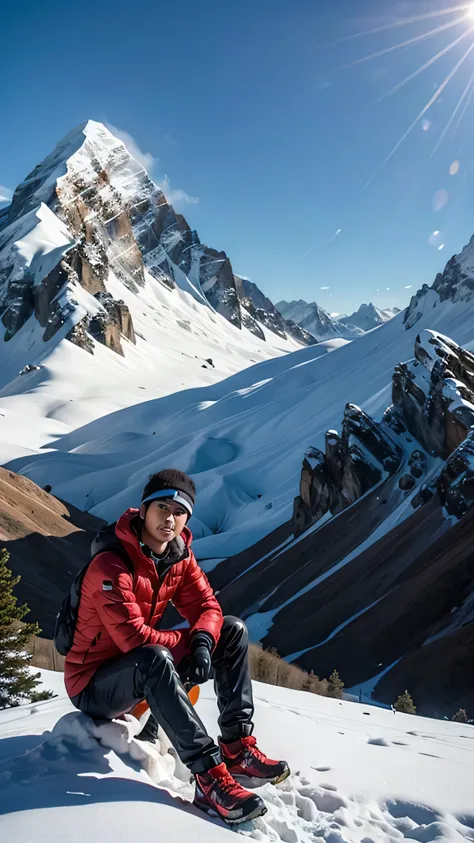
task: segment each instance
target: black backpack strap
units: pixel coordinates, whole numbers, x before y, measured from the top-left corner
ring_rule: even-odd
[[[91,548],[91,561],[99,554],[105,552],[114,552],[124,563],[133,577],[134,574],[134,565],[132,560],[123,545],[117,537],[115,531],[116,521],[102,528],[92,541]]]

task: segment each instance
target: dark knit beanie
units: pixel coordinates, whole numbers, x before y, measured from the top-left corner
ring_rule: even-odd
[[[196,488],[192,479],[184,473],[175,469],[164,469],[150,477],[142,493],[141,502],[147,504],[156,499],[165,499],[174,500],[184,506],[190,515],[192,514],[195,502],[196,492]]]

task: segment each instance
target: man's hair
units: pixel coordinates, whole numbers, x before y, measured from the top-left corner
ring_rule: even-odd
[[[152,495],[161,491],[173,490],[180,493],[186,503],[186,507],[191,514],[194,507],[196,495],[196,487],[191,477],[176,469],[165,469],[150,476],[148,481],[142,493],[141,500],[143,502]]]

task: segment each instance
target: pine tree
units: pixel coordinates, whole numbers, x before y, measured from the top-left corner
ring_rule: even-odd
[[[461,723],[468,723],[469,721],[466,710],[461,708],[452,716],[452,721],[453,721]]]
[[[344,683],[341,679],[337,670],[335,668],[329,677],[328,684],[328,696],[339,699],[343,698],[342,697],[344,687]]]
[[[26,604],[18,606],[16,597],[13,593],[14,587],[18,584],[20,577],[14,577],[8,566],[9,555],[5,548],[0,553],[0,708],[17,705],[23,700],[30,700],[38,683],[39,674],[32,674],[28,668],[32,655],[28,650],[28,644],[33,635],[39,634],[40,630],[37,623],[22,623],[22,619],[30,611]],[[41,698],[49,698],[54,695],[49,692],[40,692]]]
[[[400,695],[395,703],[394,707],[397,711],[412,714],[416,714],[416,706],[413,701],[411,696],[407,690],[402,694]]]

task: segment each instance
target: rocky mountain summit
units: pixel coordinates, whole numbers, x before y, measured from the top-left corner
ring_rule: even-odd
[[[183,216],[175,211],[162,190],[152,182],[144,168],[131,156],[123,144],[102,124],[89,120],[67,135],[16,189],[10,206],[0,212],[0,312],[6,341],[16,334],[33,314],[44,331],[45,342],[61,330],[66,337],[93,354],[95,340],[103,343],[118,353],[123,354],[122,338],[135,342],[134,328],[128,308],[117,294],[117,281],[136,294],[146,285],[146,272],[170,290],[180,286],[201,303],[220,314],[238,328],[245,326],[264,342],[266,326],[284,339],[290,336],[303,345],[313,343],[314,339],[299,327],[286,321],[255,285],[247,286],[233,271],[229,257],[224,252],[205,246]]]
[[[319,341],[323,341],[338,338],[353,340],[363,335],[364,330],[354,325],[347,324],[334,318],[315,302],[309,303],[303,300],[296,300],[289,302],[283,300],[277,303],[276,307],[285,319],[290,319],[312,335]]]
[[[319,342],[337,337],[349,340],[357,339],[368,331],[380,326],[391,319],[401,311],[397,308],[381,310],[372,303],[361,305],[358,310],[349,316],[343,315],[331,315],[315,302],[309,303],[301,299],[289,302],[284,300],[277,303],[276,307],[285,318],[293,320],[297,324],[311,333]]]
[[[368,304],[362,304],[357,311],[348,316],[340,316],[338,320],[344,324],[354,326],[366,331],[370,330],[383,324],[398,314],[401,310],[396,307],[389,309],[382,309],[378,308],[371,302]]]

